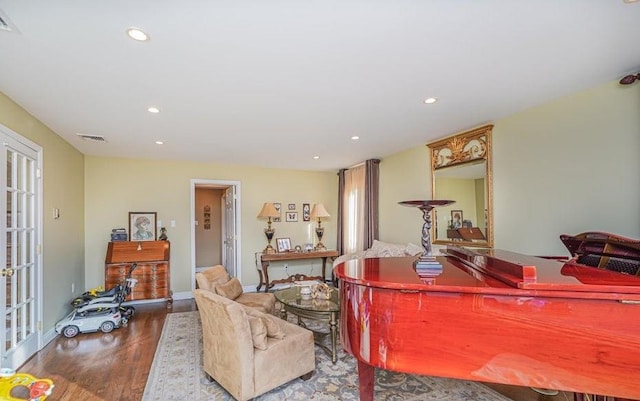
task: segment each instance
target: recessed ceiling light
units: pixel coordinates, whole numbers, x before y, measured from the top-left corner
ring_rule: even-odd
[[[156,114],[160,112],[159,108],[155,107],[156,106],[152,106],[147,109],[150,113],[152,113]]]
[[[146,33],[140,29],[132,27],[132,28],[127,29],[126,34],[130,37],[135,40],[140,41],[146,41],[150,40],[150,36]]]
[[[313,156],[314,161],[315,160],[317,160],[321,157],[317,156]]]
[[[434,97],[430,97],[430,98],[425,99],[424,103],[428,104],[432,104],[436,102],[437,102],[438,99]]]
[[[354,140],[359,140],[360,138],[360,137],[356,135],[357,136],[352,136],[351,139]]]
[[[162,141],[155,141],[155,143],[159,145],[163,145],[165,143]]]
[[[640,0],[623,0],[624,3],[634,3],[640,1]]]

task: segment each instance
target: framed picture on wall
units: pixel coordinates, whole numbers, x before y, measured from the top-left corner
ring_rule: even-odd
[[[303,221],[307,222],[310,221],[310,204],[308,203],[303,203],[302,205],[302,209]]]
[[[463,217],[463,211],[461,210],[451,210],[451,227],[449,228],[455,229],[460,228],[462,227]]]
[[[129,223],[130,241],[155,241],[157,233],[157,212],[129,212]]]
[[[297,222],[298,220],[298,212],[286,212],[286,221],[289,222]]]
[[[281,222],[281,203],[273,203],[274,207],[279,214],[279,216],[275,217],[274,217],[273,221],[276,222]]]

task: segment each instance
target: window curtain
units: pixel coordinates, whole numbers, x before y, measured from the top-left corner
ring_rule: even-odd
[[[355,252],[368,249],[378,237],[378,215],[379,167],[380,160],[372,159],[362,164],[349,169],[343,169],[338,172],[339,179],[338,228],[338,251],[342,254]]]

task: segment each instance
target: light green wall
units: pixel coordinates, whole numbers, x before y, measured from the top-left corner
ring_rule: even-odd
[[[420,146],[383,158],[380,164],[379,223],[380,241],[421,244],[421,232],[424,221],[421,212],[415,208],[402,206],[397,202],[411,200],[431,199],[431,170],[429,162],[429,149],[425,146]]]
[[[559,234],[597,230],[609,232],[640,239],[640,130],[640,85],[620,86],[616,81],[574,94],[497,121],[493,130],[494,209],[495,247],[530,254],[568,254],[559,240]],[[418,211],[405,211],[396,205],[397,200],[431,198],[429,155],[425,146],[420,146],[383,159],[380,166],[381,208],[381,239],[393,242],[415,241],[420,235],[421,223]],[[454,133],[443,133],[443,138]]]
[[[437,239],[447,240],[447,229],[452,219],[451,210],[462,210],[463,214],[463,220],[470,220],[476,228],[478,225],[478,219],[476,215],[476,189],[475,180],[471,179],[465,179],[438,177],[437,182],[437,191],[439,199],[449,199],[457,201],[449,206],[436,208],[438,224]],[[435,225],[435,217],[433,223]]]
[[[74,295],[71,291],[71,283],[75,283],[76,294],[83,291],[84,281],[84,194],[83,178],[84,156],[51,130],[6,96],[0,92],[0,123],[13,131],[37,144],[43,148],[43,167],[42,171],[43,189],[43,241],[42,258],[44,289],[43,327],[46,332],[70,309],[70,301]],[[60,218],[55,220],[51,217],[54,208],[60,209]]]
[[[495,201],[494,206],[496,247],[532,254],[568,254],[558,238],[562,233],[572,234],[590,230],[611,232],[640,239],[640,85],[622,86],[614,81],[534,108],[498,121],[493,131],[494,155],[493,161]]]
[[[167,234],[171,244],[171,289],[175,292],[191,291],[190,179],[239,181],[241,185],[241,268],[239,278],[244,286],[255,285],[259,282],[255,261],[255,252],[261,251],[267,245],[263,230],[267,222],[256,218],[264,202],[281,202],[284,211],[289,203],[294,203],[300,216],[297,223],[283,221],[272,225],[276,231],[275,237],[289,237],[293,246],[307,242],[317,242],[312,228],[316,222],[303,222],[301,212],[302,203],[322,202],[333,217],[337,211],[337,174],[331,173],[268,169],[244,166],[203,163],[105,158],[87,156],[85,161],[86,231],[86,286],[91,287],[103,283],[105,256],[111,228],[128,227],[127,218],[130,211],[155,211],[167,229]],[[322,223],[326,227],[323,242],[329,247],[335,249],[336,237],[336,218],[330,218]],[[319,262],[311,261],[305,264],[290,263],[289,275],[297,272],[294,266],[299,265],[302,272],[308,273],[312,266],[318,274]],[[285,272],[275,263],[270,271],[270,278],[282,278]],[[176,220],[176,227],[171,227],[168,223],[172,220]]]

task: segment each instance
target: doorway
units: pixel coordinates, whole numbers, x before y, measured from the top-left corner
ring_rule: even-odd
[[[202,269],[219,264],[224,266],[231,277],[237,277],[241,275],[240,268],[240,182],[236,181],[191,179],[191,241],[192,289],[195,289],[195,274]]]
[[[5,244],[0,247],[0,258],[4,261],[0,278],[0,297],[3,307],[3,317],[0,324],[0,343],[1,367],[16,369],[30,357],[38,351],[42,345],[42,271],[41,256],[39,251],[42,240],[42,195],[41,170],[42,148],[5,127],[0,126],[0,141],[3,145],[0,160],[1,191],[0,198],[0,214],[4,216],[0,220],[0,243]]]

